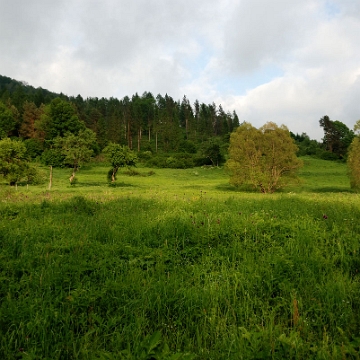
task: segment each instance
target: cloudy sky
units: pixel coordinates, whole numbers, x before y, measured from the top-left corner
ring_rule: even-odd
[[[226,111],[236,110],[241,121],[245,120],[257,127],[268,121],[287,125],[292,132],[305,133],[319,140],[324,135],[317,121],[326,114],[333,120],[340,120],[351,128],[360,117],[360,0],[124,0],[0,0],[0,74],[57,92],[86,97],[118,97],[151,91],[154,95],[167,93],[177,100],[186,95],[192,104],[197,98],[200,102],[221,104]]]

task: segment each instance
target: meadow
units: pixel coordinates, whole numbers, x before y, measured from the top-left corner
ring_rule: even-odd
[[[47,184],[12,187],[0,183],[0,359],[311,359],[359,359],[360,345],[360,195],[351,191],[344,164],[304,157],[305,166],[300,173],[300,182],[274,195],[240,191],[229,185],[228,176],[221,168],[199,168],[182,170],[137,168],[138,176],[130,176],[120,172],[115,187],[106,183],[107,165],[94,164],[81,168],[76,185],[68,185],[69,169],[54,169],[53,189],[47,191]]]

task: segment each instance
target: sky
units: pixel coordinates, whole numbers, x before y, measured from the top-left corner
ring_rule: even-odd
[[[155,96],[167,94],[180,101],[185,94],[193,105],[196,99],[207,104],[214,102],[226,111],[236,111],[241,122],[246,121],[258,128],[269,121],[285,125],[294,133],[306,133],[313,139],[321,140],[323,133],[318,120],[325,115],[343,122],[351,129],[360,117],[360,0],[115,0],[0,0],[0,74],[32,85],[70,96],[121,98],[149,91]]]

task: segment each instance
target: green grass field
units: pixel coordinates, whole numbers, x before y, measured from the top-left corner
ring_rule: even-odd
[[[137,168],[143,176],[118,175],[117,186],[109,186],[106,181],[107,167],[99,164],[82,168],[79,172],[77,185],[70,186],[67,181],[69,170],[55,169],[52,191],[47,191],[47,184],[12,187],[0,184],[0,359],[359,359],[360,346],[360,196],[351,191],[344,164],[304,158],[305,165],[300,174],[301,182],[275,194],[241,192],[229,185],[228,177],[223,169],[198,168],[182,170]],[[156,174],[147,176],[151,170]]]

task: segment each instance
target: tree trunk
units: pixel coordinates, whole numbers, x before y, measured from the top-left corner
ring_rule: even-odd
[[[112,179],[111,181],[113,184],[116,180],[116,178],[115,178],[118,168],[113,168],[113,170],[111,178]]]
[[[49,185],[48,190],[51,190],[52,185],[53,169],[52,165],[50,166],[50,170]]]
[[[72,174],[69,179],[70,183],[71,185],[72,183],[75,178],[75,174],[77,169],[78,168],[74,167]]]
[[[140,146],[142,134],[141,128],[139,128],[138,139],[138,152],[140,152]]]
[[[156,143],[156,154],[158,150],[158,132],[156,132],[156,139],[155,137]]]

